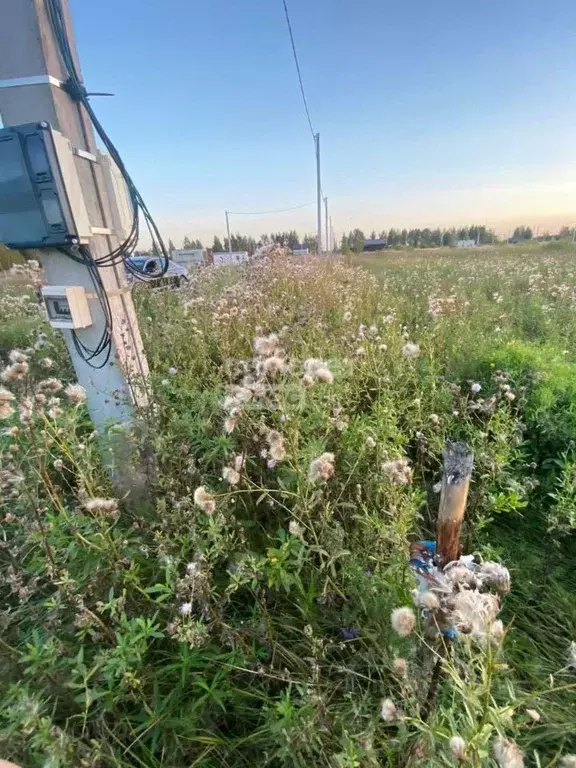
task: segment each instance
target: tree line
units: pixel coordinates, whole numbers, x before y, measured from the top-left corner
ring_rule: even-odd
[[[343,253],[362,252],[365,248],[366,240],[384,240],[387,248],[418,248],[451,247],[456,245],[458,241],[470,240],[479,245],[495,244],[502,241],[494,230],[482,225],[471,225],[467,226],[444,228],[392,228],[379,231],[373,230],[368,235],[358,227],[344,234],[333,250]],[[302,238],[295,229],[261,234],[260,239],[238,232],[231,234],[231,251],[246,251],[252,255],[258,247],[275,244],[293,249],[301,245],[311,252],[316,252],[318,238],[313,234],[305,234]],[[564,226],[557,235],[544,234],[535,238],[533,229],[525,224],[515,228],[509,240],[515,241],[536,239],[540,240],[551,239],[576,240],[575,228]],[[228,251],[228,239],[214,236],[210,248],[216,252]],[[200,239],[193,239],[186,236],[181,244],[183,249],[197,248],[201,249],[205,247]],[[169,239],[169,251],[175,250],[173,240]]]
[[[301,238],[296,230],[263,233],[259,239],[239,233],[231,233],[231,251],[246,251],[252,255],[258,247],[274,244],[293,249],[299,246],[307,247],[311,252],[316,250],[317,244],[317,235],[306,234]],[[227,236],[221,240],[219,236],[214,236],[210,248],[215,252],[229,251],[229,242]],[[203,249],[204,245],[200,239],[192,239],[186,236],[182,243],[182,249]],[[176,249],[173,240],[169,238],[168,247],[171,252]]]

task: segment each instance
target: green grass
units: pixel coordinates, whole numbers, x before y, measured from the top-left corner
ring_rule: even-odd
[[[335,262],[278,262],[239,269],[205,270],[190,290],[178,294],[136,289],[136,302],[149,363],[153,405],[127,434],[135,473],[147,469],[145,486],[134,499],[111,487],[84,406],[36,399],[33,411],[7,415],[1,436],[0,563],[3,577],[0,646],[0,754],[25,766],[290,767],[455,766],[447,742],[457,733],[467,741],[467,765],[491,766],[493,741],[503,734],[517,741],[530,766],[559,766],[561,756],[576,751],[574,720],[576,672],[567,667],[568,649],[576,634],[573,526],[576,521],[575,393],[576,273],[573,247],[529,246],[389,252],[356,257],[360,270]],[[434,535],[443,447],[448,439],[465,439],[474,450],[475,462],[463,538],[464,549],[501,562],[511,570],[512,590],[501,602],[507,633],[501,644],[479,645],[461,633],[448,651],[430,717],[422,716],[440,643],[425,636],[422,616],[414,633],[402,638],[391,628],[391,610],[410,603],[415,580],[407,564],[411,541]],[[70,372],[59,337],[51,335],[40,349],[32,349],[45,322],[34,308],[22,319],[23,298],[7,287],[0,295],[0,314],[4,320],[0,352],[7,366],[10,347],[28,348],[30,372],[8,385],[18,405],[35,396],[40,379],[57,374],[69,382]],[[278,335],[280,373],[266,373],[252,343],[271,332]],[[333,376],[307,386],[304,360],[322,360]],[[383,465],[401,457],[413,473],[406,484],[395,483]],[[310,479],[311,461],[333,453],[333,476]],[[381,701],[391,697],[404,716],[389,723],[380,718]],[[214,496],[214,508],[193,501],[199,485]],[[393,671],[398,655],[408,661],[406,678]],[[408,358],[403,351],[407,341],[418,345],[420,354]],[[240,384],[252,391],[248,402],[237,396]],[[526,708],[540,712],[540,722],[530,722]],[[49,372],[41,366],[46,355],[54,360]],[[92,500],[116,499],[111,508]]]

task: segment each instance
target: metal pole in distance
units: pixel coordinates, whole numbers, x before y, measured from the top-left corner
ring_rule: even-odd
[[[330,252],[330,238],[329,231],[328,208],[328,198],[324,196],[325,218],[325,245],[326,251]]]
[[[228,211],[225,211],[226,222],[228,241],[228,252],[231,253],[232,251],[232,247],[230,231],[229,219],[229,215]]]
[[[316,154],[317,178],[317,252],[322,253],[322,201],[321,178],[320,153],[320,133],[315,134]]]

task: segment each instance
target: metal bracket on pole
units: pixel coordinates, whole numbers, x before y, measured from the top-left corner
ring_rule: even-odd
[[[93,154],[87,151],[74,147],[73,150],[74,155],[90,161],[90,162],[98,163],[98,158]]]
[[[36,76],[23,77],[0,80],[0,88],[7,88],[24,86],[43,85],[47,84],[62,88],[64,87],[64,83],[51,75],[40,75]]]

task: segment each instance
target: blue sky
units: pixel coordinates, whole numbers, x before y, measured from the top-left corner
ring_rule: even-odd
[[[323,187],[330,200],[335,229],[445,224],[466,221],[484,222],[502,228],[518,218],[545,225],[576,219],[576,44],[576,2],[564,0],[288,0],[313,122],[322,137]],[[164,232],[178,242],[186,234],[208,240],[211,233],[224,233],[223,211],[258,211],[293,206],[315,200],[314,149],[301,101],[281,0],[162,0],[101,0],[97,3],[70,0],[85,79],[89,90],[114,91],[116,98],[93,100],[98,112]],[[315,229],[314,206],[299,211],[264,217],[232,217],[232,227],[255,234],[277,228]]]

